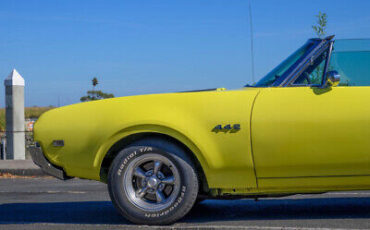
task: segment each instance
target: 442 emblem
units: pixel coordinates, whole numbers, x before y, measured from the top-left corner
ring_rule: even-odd
[[[236,124],[230,125],[232,124],[228,124],[224,126],[220,125],[216,125],[212,130],[212,132],[217,132],[215,133],[222,132],[226,132],[224,133],[228,132],[233,133],[240,131],[241,127],[240,124]]]

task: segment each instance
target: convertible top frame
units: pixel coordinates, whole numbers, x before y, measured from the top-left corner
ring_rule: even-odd
[[[324,85],[326,72],[328,68],[328,63],[329,65],[331,55],[334,35],[327,37],[323,39],[310,39],[313,40],[321,40],[315,48],[300,62],[296,64],[296,66],[293,71],[289,72],[285,78],[280,82],[279,87],[288,87],[292,85],[293,83],[308,66],[317,58],[324,52],[328,50],[329,51],[326,60],[325,68],[323,74],[323,79],[321,83],[321,85],[317,85],[315,86],[320,86]]]
[[[270,86],[266,87],[291,87],[294,82],[310,65],[313,62],[324,52],[328,51],[328,54],[325,61],[326,61],[324,70],[321,85],[308,85],[313,86],[319,87],[323,86],[326,79],[325,78],[328,67],[330,61],[332,49],[334,41],[334,34],[323,39],[317,38],[312,38],[307,41],[314,43],[314,45],[305,56],[302,57],[295,63],[280,77]],[[301,86],[307,86],[306,84]]]

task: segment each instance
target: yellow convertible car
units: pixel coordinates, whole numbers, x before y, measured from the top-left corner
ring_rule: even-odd
[[[235,90],[215,89],[152,95],[130,96],[83,103],[57,108],[43,114],[35,124],[34,137],[42,151],[33,153],[33,160],[46,172],[61,179],[76,177],[100,181],[108,184],[109,193],[114,205],[123,216],[134,223],[147,224],[170,224],[186,215],[195,203],[208,198],[248,198],[281,196],[302,193],[318,193],[341,190],[361,190],[370,189],[370,54],[359,49],[367,42],[360,40],[334,40],[332,36],[324,39],[311,39],[253,86],[248,86]]]

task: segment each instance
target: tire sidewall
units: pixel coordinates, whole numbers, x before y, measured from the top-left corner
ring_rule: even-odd
[[[184,159],[176,154],[171,154],[158,148],[150,146],[132,146],[121,151],[115,159],[109,172],[108,184],[109,190],[113,203],[120,212],[131,221],[136,223],[161,224],[168,224],[177,219],[181,210],[190,209],[185,207],[191,205],[192,207],[196,199],[190,194],[195,192],[190,190],[198,189],[198,183],[194,172],[194,168],[187,159]],[[127,196],[124,190],[124,176],[128,166],[134,159],[142,155],[151,153],[159,154],[169,159],[175,166],[179,172],[180,182],[180,188],[172,204],[166,208],[159,211],[149,211],[141,209],[132,203]]]

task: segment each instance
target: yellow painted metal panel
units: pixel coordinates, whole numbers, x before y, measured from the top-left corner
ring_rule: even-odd
[[[205,172],[210,188],[256,188],[256,183],[250,143],[250,116],[254,98],[258,94],[258,89],[242,89],[230,91],[220,90],[214,91],[149,95],[117,98],[78,104],[54,109],[42,115],[35,125],[35,140],[40,143],[47,157],[51,162],[64,168],[68,175],[98,180],[102,160],[111,146],[119,140],[133,133],[150,132],[166,134],[177,139],[189,147],[199,160]],[[211,130],[218,124],[225,125],[241,124],[241,130],[235,133],[225,132],[216,133]],[[65,141],[65,147],[53,147],[51,143],[56,139]]]
[[[273,178],[296,177],[295,183],[301,183],[301,177],[314,176],[361,176],[370,175],[370,87],[334,87],[330,89],[321,89],[305,87],[292,87],[290,88],[267,88],[260,91],[255,104],[252,119],[252,140],[257,176],[259,178]],[[269,180],[269,184],[261,184],[260,188],[274,183],[278,186],[283,187],[289,185],[281,184],[279,180]],[[328,177],[322,181],[330,183],[333,178]],[[342,180],[343,186],[348,180]]]

